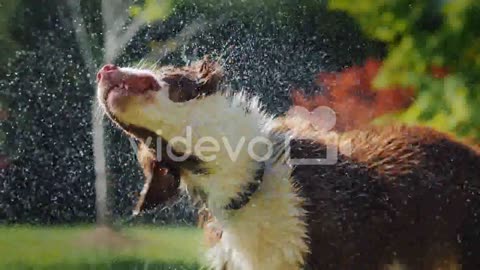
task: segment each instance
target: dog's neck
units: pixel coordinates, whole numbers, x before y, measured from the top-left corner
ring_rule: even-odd
[[[208,173],[204,175],[193,174],[187,171],[184,176],[184,182],[187,190],[200,189],[206,193],[209,207],[213,209],[225,209],[234,199],[240,199],[252,183],[259,180],[259,175],[265,159],[271,155],[270,150],[269,127],[273,120],[262,112],[256,99],[248,99],[242,94],[236,94],[231,96],[217,95],[206,97],[201,106],[197,105],[195,111],[192,111],[188,120],[189,125],[192,129],[193,154],[200,158],[207,159],[203,165]],[[201,152],[199,147],[194,147],[201,144],[207,146],[218,145],[216,152],[212,155]]]

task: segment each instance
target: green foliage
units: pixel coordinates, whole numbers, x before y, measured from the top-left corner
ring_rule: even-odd
[[[145,0],[143,4],[138,4],[130,6],[130,12],[131,16],[135,17],[140,16],[144,18],[148,22],[153,22],[159,20],[164,20],[168,18],[172,11],[173,0],[164,0],[160,1],[156,0]]]
[[[400,0],[384,1],[368,0],[357,2],[354,6],[349,0],[329,0],[329,8],[345,11],[356,19],[363,31],[373,38],[386,43],[388,47],[388,53],[382,69],[375,82],[378,87],[397,85],[412,87],[417,90],[417,98],[414,104],[404,113],[398,116],[400,120],[409,123],[417,123],[429,125],[444,131],[454,132],[458,135],[480,139],[480,19],[480,1],[472,0],[442,1],[422,1]],[[446,74],[435,76],[435,69],[440,69]]]

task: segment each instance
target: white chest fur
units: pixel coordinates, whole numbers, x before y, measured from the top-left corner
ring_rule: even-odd
[[[249,203],[241,209],[228,212],[221,212],[213,210],[224,231],[221,239],[208,253],[208,259],[212,269],[225,270],[256,270],[261,269],[270,270],[291,270],[300,269],[305,255],[309,251],[306,242],[306,226],[302,219],[305,213],[302,207],[302,199],[297,195],[290,178],[291,169],[282,163],[265,171],[264,180],[259,189],[252,197]]]

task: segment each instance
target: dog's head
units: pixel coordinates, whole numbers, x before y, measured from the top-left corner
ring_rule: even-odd
[[[203,105],[202,99],[212,94],[217,90],[217,86],[222,77],[222,71],[218,64],[207,59],[205,59],[190,66],[178,68],[172,67],[166,67],[150,70],[127,68],[123,68],[112,65],[106,65],[97,73],[98,88],[97,97],[110,118],[128,132],[130,126],[142,128],[162,136],[168,141],[179,129],[183,129],[182,122],[189,117],[195,107]]]
[[[177,195],[180,182],[181,167],[199,171],[199,161],[193,156],[179,162],[169,159],[167,154],[163,154],[156,151],[165,151],[169,139],[179,130],[183,128],[182,121],[189,115],[194,107],[200,105],[203,98],[212,94],[218,89],[218,85],[222,78],[222,71],[218,64],[206,58],[190,66],[178,68],[170,67],[149,70],[117,67],[113,65],[104,65],[97,74],[98,91],[97,96],[102,107],[109,118],[131,136],[135,137],[139,141],[138,158],[145,175],[145,184],[140,194],[140,198],[133,213],[138,213],[162,203]],[[181,152],[175,156],[182,156]]]

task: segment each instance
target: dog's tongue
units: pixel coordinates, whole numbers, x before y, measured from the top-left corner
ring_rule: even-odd
[[[148,90],[152,90],[156,91],[160,89],[160,87],[156,79],[150,74],[134,73],[123,71],[115,65],[109,64],[101,68],[97,74],[97,82],[107,85],[107,87],[113,87],[117,86],[121,87],[130,92],[142,94]]]

